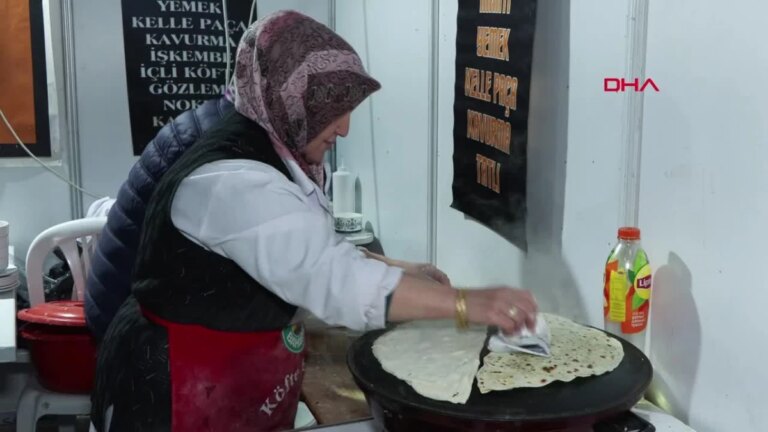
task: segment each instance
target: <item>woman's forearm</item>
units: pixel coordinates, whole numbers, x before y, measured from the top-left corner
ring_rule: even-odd
[[[535,328],[538,305],[530,292],[505,286],[488,287],[464,290],[463,317],[457,318],[457,291],[446,284],[440,284],[429,278],[405,273],[391,296],[387,320],[396,322],[423,319],[450,319],[455,317],[465,323],[492,325],[511,335],[524,327]]]
[[[383,255],[377,254],[366,249],[367,248],[358,248],[363,252],[366,257],[370,259],[374,259],[382,262],[390,266],[404,268],[404,262],[387,257]]]
[[[418,319],[449,319],[454,317],[455,309],[455,290],[448,286],[440,284],[428,278],[407,274],[403,274],[400,282],[392,294],[387,320],[397,322]]]

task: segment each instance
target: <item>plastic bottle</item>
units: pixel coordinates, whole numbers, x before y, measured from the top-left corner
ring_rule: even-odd
[[[332,175],[332,183],[333,211],[334,215],[345,213],[355,212],[356,203],[355,198],[355,177],[346,169],[343,160],[337,170]]]
[[[650,308],[652,277],[652,271],[646,254],[640,244],[640,229],[633,227],[623,227],[618,230],[618,243],[611,252],[606,263],[604,277],[604,322],[605,330],[625,339],[645,352],[647,335],[646,329],[648,324]]]

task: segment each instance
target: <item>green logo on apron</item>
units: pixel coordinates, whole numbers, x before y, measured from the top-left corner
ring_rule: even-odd
[[[286,327],[283,329],[282,334],[284,344],[289,351],[293,353],[299,353],[303,351],[304,345],[304,330],[303,325],[299,324],[295,324]]]

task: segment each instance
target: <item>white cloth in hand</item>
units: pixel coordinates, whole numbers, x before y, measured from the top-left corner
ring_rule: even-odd
[[[488,340],[488,349],[492,352],[502,352],[506,353],[519,352],[548,357],[550,354],[550,341],[551,337],[549,328],[542,314],[537,314],[535,329],[532,330],[526,327],[512,335],[506,335],[500,330]]]

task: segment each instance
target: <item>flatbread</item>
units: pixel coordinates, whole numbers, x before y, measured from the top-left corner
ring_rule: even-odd
[[[554,381],[569,382],[576,378],[602,374],[612,371],[620,364],[624,354],[622,345],[619,341],[598,330],[580,325],[567,319],[552,314],[543,314],[551,330],[551,356],[547,358],[520,353],[490,353],[484,358],[483,367],[477,372],[478,386],[482,394],[495,390],[506,390],[527,387],[542,387]]]
[[[456,403],[465,403],[469,397],[480,362],[480,356],[486,337],[486,327],[475,327],[462,331],[457,330],[453,321],[417,321],[404,324],[378,338],[373,345],[373,354],[380,362],[384,370],[409,384],[417,393],[428,398]]]

